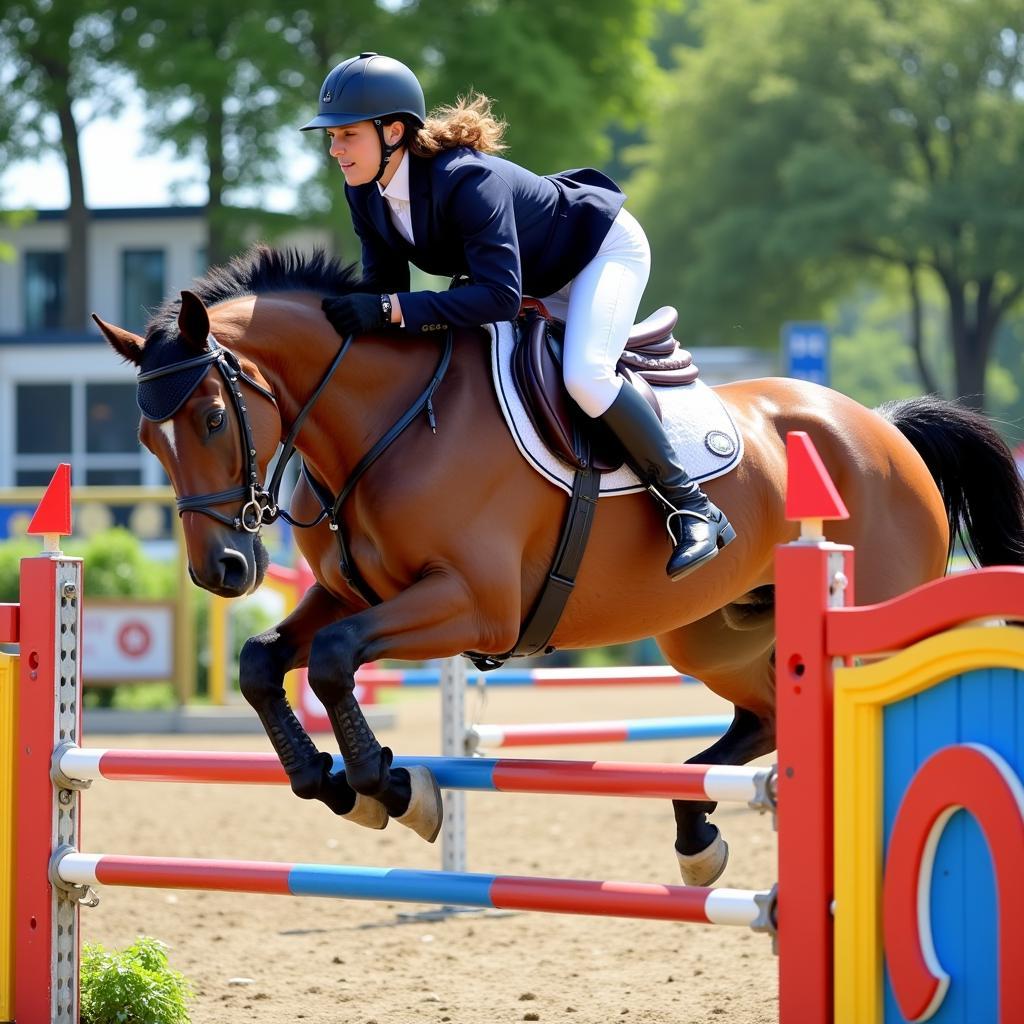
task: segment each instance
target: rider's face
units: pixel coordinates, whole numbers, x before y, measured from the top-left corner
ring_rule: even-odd
[[[373,180],[380,166],[381,148],[376,128],[371,121],[367,120],[348,125],[327,128],[326,132],[330,138],[330,154],[340,166],[349,186],[365,185]],[[401,136],[402,126],[396,122],[384,128],[385,137],[390,145]],[[382,184],[387,184],[389,165],[382,180]]]

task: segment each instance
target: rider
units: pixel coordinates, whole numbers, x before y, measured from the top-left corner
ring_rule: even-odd
[[[611,179],[591,168],[540,176],[497,156],[505,125],[492,116],[488,98],[480,94],[426,115],[423,91],[413,71],[397,60],[368,51],[337,64],[322,84],[318,113],[301,130],[324,129],[330,138],[330,154],[342,168],[353,225],[361,242],[365,292],[323,300],[324,312],[340,335],[368,331],[390,323],[418,333],[511,320],[517,316],[524,293],[541,299],[552,313],[566,321],[563,371],[567,392],[587,415],[604,422],[625,449],[628,463],[668,512],[667,525],[675,546],[665,571],[676,580],[702,565],[735,536],[734,528],[681,466],[656,414],[635,388],[616,374],[615,365],[625,346],[650,270],[650,248],[641,226],[623,207],[625,196]],[[430,274],[469,276],[470,284],[446,292],[410,291],[409,262]]]

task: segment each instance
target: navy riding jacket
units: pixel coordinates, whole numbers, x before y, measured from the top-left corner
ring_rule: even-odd
[[[363,272],[367,289],[398,294],[406,329],[422,332],[508,320],[516,317],[524,294],[542,298],[566,286],[596,254],[626,198],[617,185],[600,171],[584,168],[542,177],[512,162],[462,146],[427,159],[407,153],[412,227],[415,244],[409,244],[393,225],[387,203],[375,183],[345,188],[357,236],[361,239]],[[447,292],[410,291],[409,262],[432,275],[467,275],[472,283]]]

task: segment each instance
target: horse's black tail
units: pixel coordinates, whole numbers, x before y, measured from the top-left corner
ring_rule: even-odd
[[[983,565],[1024,565],[1024,486],[1010,449],[985,416],[955,403],[930,396],[886,402],[875,410],[899,429],[922,457],[937,485],[944,503],[950,527],[950,556],[958,532],[973,550],[972,563]]]

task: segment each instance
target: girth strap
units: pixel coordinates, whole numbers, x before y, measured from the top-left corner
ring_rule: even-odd
[[[479,670],[488,671],[499,667],[510,658],[551,652],[555,649],[548,646],[575,585],[577,575],[590,536],[600,490],[600,473],[594,469],[590,456],[590,437],[575,427],[575,449],[584,468],[577,468],[562,530],[551,569],[532,610],[524,623],[515,646],[505,654],[494,656],[470,652],[466,655]]]

